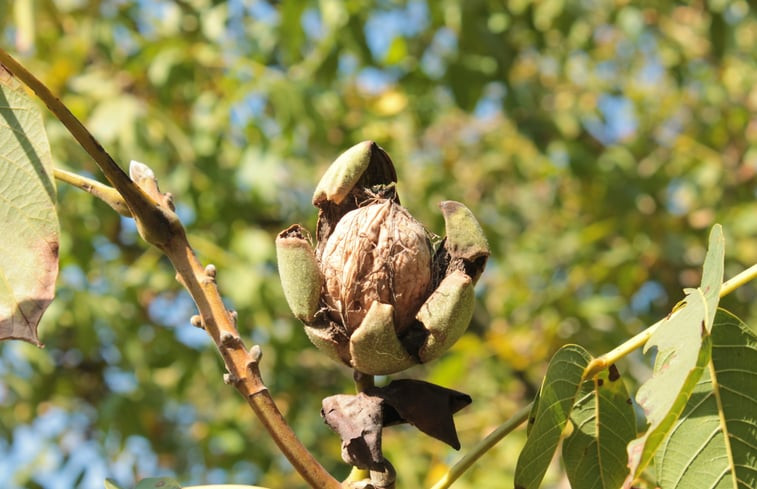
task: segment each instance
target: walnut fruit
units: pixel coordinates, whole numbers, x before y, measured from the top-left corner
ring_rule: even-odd
[[[437,358],[467,330],[473,311],[473,286],[483,270],[490,251],[482,230],[470,211],[460,203],[445,200],[440,206],[445,220],[447,237],[434,248],[428,232],[401,204],[395,190],[396,172],[387,154],[375,143],[367,141],[351,147],[331,165],[317,186],[312,203],[319,208],[316,247],[312,248],[309,234],[301,225],[294,225],[280,233],[276,241],[280,275],[286,299],[295,315],[305,323],[305,331],[313,343],[332,357],[366,374],[388,374]]]

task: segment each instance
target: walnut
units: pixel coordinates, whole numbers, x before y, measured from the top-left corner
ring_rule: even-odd
[[[329,308],[329,313],[334,320],[341,320],[349,335],[360,325],[372,303],[376,301],[394,306],[394,322],[396,333],[400,336],[413,321],[420,307],[427,297],[431,283],[432,259],[432,247],[425,228],[402,207],[390,199],[386,199],[351,211],[343,216],[328,239],[320,259],[325,288],[324,299]]]

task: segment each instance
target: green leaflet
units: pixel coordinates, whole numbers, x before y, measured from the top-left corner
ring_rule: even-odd
[[[613,365],[607,370],[602,371],[595,378],[584,381],[570,417],[575,429],[563,442],[562,454],[565,467],[572,488],[577,489],[595,488],[600,489],[616,489],[622,485],[626,471],[626,444],[636,436],[635,412],[627,390],[617,368]]]
[[[710,359],[710,338],[708,333],[712,326],[718,302],[723,271],[724,248],[721,225],[715,225],[710,234],[709,246],[703,267],[702,285],[698,288],[686,290],[687,295],[649,339],[644,348],[645,353],[654,347],[657,351],[653,376],[639,388],[636,399],[644,409],[649,425],[646,432],[627,446],[629,472],[625,487],[629,487],[651,461],[660,445],[676,423]]]
[[[538,488],[557,448],[563,431],[568,421],[574,401],[581,387],[582,374],[592,357],[586,350],[577,345],[566,345],[556,352],[549,364],[539,395],[539,401],[531,415],[533,419],[527,441],[518,459],[515,475],[515,489],[522,489]]]
[[[706,371],[695,387],[678,422],[655,456],[655,464],[658,482],[664,489],[685,488],[699,489],[720,488],[734,488],[745,489],[757,487],[757,445],[755,441],[757,426],[757,339],[745,324],[729,313],[721,310],[716,315],[712,332],[712,355]]]
[[[708,250],[703,265],[703,274],[700,287],[707,306],[705,320],[705,326],[708,332],[712,329],[713,322],[717,311],[720,297],[720,290],[722,286],[724,271],[724,239],[721,225],[715,224],[712,229],[709,238]]]
[[[0,183],[0,236],[0,330],[0,339],[22,339],[40,346],[36,328],[42,315],[53,298],[58,269],[59,226],[55,207],[56,193],[53,179],[52,158],[41,115],[19,84],[4,68],[0,67]]]

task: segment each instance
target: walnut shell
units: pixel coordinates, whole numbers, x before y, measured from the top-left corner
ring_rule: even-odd
[[[385,199],[348,212],[339,221],[323,249],[320,259],[324,280],[324,298],[332,318],[345,326],[348,335],[357,330],[374,300],[394,306],[394,321],[397,334],[401,334],[414,320],[416,314],[429,294],[432,278],[432,266],[433,250],[425,228],[402,207],[389,199]]]

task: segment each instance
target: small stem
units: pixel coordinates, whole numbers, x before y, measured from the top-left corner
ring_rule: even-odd
[[[468,453],[456,463],[433,485],[431,489],[445,489],[451,486],[453,482],[459,478],[466,470],[505,436],[516,429],[520,425],[527,420],[533,405],[533,402],[518,411],[510,418],[472,448],[470,452]]]
[[[599,357],[592,359],[584,372],[584,379],[590,378],[631,353],[637,349],[643,347],[649,339],[663,322],[668,319],[667,317],[658,321],[649,327],[634,336],[609,352]]]
[[[84,126],[56,96],[38,79],[4,50],[0,48],[0,62],[14,75],[35,92],[38,97],[46,104],[49,109],[63,124],[86,151],[92,156],[114,186],[124,195],[120,187],[125,185],[129,179],[125,172],[121,169]]]
[[[592,360],[588,366],[584,374],[584,378],[590,378],[619,360],[625,357],[637,349],[644,346],[649,339],[654,333],[668,318],[667,317],[658,321],[652,325],[609,352]],[[741,286],[756,278],[757,278],[757,263],[723,283],[719,293],[719,297],[723,298]]]
[[[368,479],[370,479],[370,471],[366,469],[361,469],[352,465],[351,471],[347,478],[342,482],[343,487],[347,488],[351,488],[358,484],[359,484]]]
[[[95,180],[73,173],[58,168],[54,168],[54,177],[58,180],[69,184],[87,192],[103,201],[121,215],[127,217],[132,217],[131,213],[125,201],[119,192],[113,188]]]
[[[49,109],[94,160],[111,184],[120,194],[128,206],[131,213],[141,228],[151,230],[150,239],[144,236],[151,244],[161,247],[170,238],[171,216],[167,216],[164,210],[160,208],[154,200],[129,178],[91,133],[49,89],[49,88],[5,51],[0,47],[0,63],[12,74],[33,90],[38,97],[46,104]]]
[[[374,376],[372,375],[364,374],[356,370],[355,370],[353,374],[353,379],[355,384],[356,392],[360,393],[364,391],[369,388],[374,387]]]
[[[739,287],[756,278],[757,278],[757,264],[755,264],[723,283],[721,287],[720,294],[721,298],[725,297]]]

